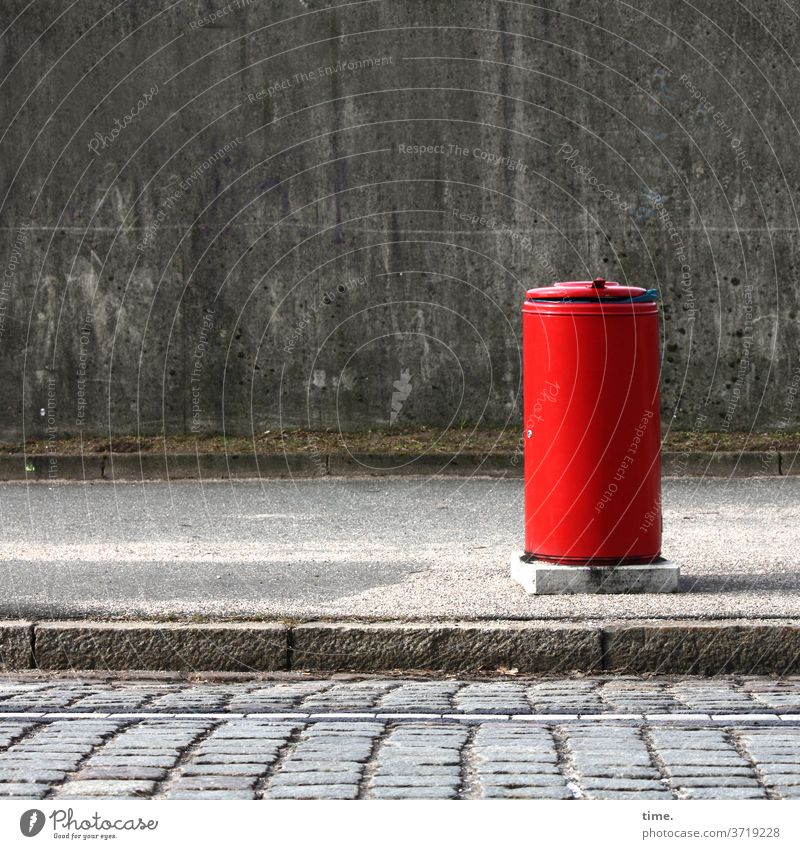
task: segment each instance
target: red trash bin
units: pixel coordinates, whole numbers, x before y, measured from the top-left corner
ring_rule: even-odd
[[[624,286],[598,278],[593,281],[565,282],[529,290],[523,307],[524,459],[525,487],[525,555],[529,558],[566,564],[603,566],[651,562],[660,556],[662,524],[661,516],[658,307],[654,290]]]

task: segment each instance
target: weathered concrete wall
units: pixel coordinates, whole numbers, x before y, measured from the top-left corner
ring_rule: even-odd
[[[42,4],[3,0],[2,235],[0,438],[87,432],[221,431],[254,434],[277,425],[337,427],[518,422],[520,411],[519,305],[526,287],[594,275],[659,288],[663,299],[663,390],[665,423],[726,429],[797,426],[800,418],[798,183],[797,49],[800,19],[788,4],[655,3],[552,2],[548,10],[517,3],[414,0],[348,3],[211,0],[170,5],[158,2]]]

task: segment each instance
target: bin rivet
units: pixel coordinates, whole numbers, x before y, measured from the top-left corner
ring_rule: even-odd
[[[530,439],[531,437],[532,439],[533,431],[530,429],[526,431],[526,437]]]
[[[594,288],[604,288],[606,282],[604,278],[600,277],[596,277],[593,281],[592,284]]]

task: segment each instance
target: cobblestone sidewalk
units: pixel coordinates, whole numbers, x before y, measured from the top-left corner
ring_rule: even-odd
[[[84,798],[504,798],[593,799],[800,798],[800,679],[661,679],[606,678],[457,681],[382,678],[312,680],[295,676],[203,683],[167,678],[138,680],[14,677],[0,677],[0,797],[69,799]]]

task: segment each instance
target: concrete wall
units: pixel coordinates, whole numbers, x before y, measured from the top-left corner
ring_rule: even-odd
[[[520,416],[519,306],[526,287],[595,275],[660,289],[663,300],[663,411],[665,423],[721,429],[797,427],[800,416],[798,185],[797,14],[789,4],[655,3],[551,2],[546,9],[522,3],[413,0],[344,3],[217,0],[170,5],[156,1],[41,4],[4,0],[2,199],[0,439],[50,434],[207,431],[253,434],[277,426],[341,427],[518,423]]]

